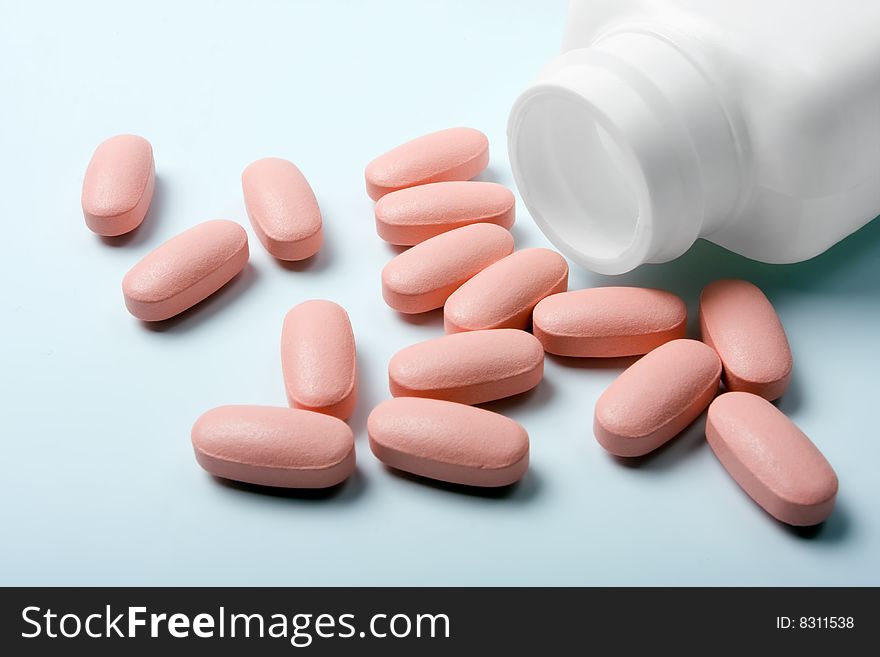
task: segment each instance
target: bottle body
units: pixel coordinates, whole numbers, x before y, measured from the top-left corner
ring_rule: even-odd
[[[719,0],[575,0],[572,4],[563,49],[515,103],[509,125],[510,157],[519,189],[533,216],[551,240],[574,260],[601,273],[622,273],[644,262],[664,262],[679,256],[700,236],[750,258],[775,263],[796,262],[817,255],[880,214],[880,39],[880,2],[797,0],[723,2]]]

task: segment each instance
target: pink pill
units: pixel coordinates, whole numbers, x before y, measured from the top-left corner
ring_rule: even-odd
[[[101,143],[93,154],[84,178],[81,201],[86,224],[91,231],[104,236],[118,236],[132,231],[141,224],[151,203],[155,185],[155,171],[152,147],[146,139],[133,135],[118,135]]]
[[[512,253],[514,249],[514,237],[506,230],[493,224],[475,224],[453,230],[427,240],[398,255],[385,266],[382,273],[382,289],[383,297],[389,306],[402,313],[419,313],[442,307],[449,296],[465,282],[491,264]]]
[[[451,181],[434,183],[407,188],[385,195],[375,205],[376,230],[382,239],[396,245],[413,245],[450,230],[474,223],[493,223],[510,230],[515,220],[515,198],[509,189],[497,183],[473,181]]]
[[[350,417],[354,410],[357,399],[357,380],[356,347],[349,316],[343,308],[334,302],[323,300],[310,300],[293,307],[285,317],[282,330],[281,347],[282,368],[288,400],[292,407],[323,413],[343,419]]]
[[[745,392],[731,392],[719,396],[709,407],[706,429],[707,439],[715,454],[733,478],[751,498],[775,518],[790,525],[805,526],[821,523],[832,513],[838,488],[838,479],[830,464],[805,434],[779,410],[764,398]]]
[[[533,330],[548,353],[565,356],[588,357],[618,357],[644,354],[665,343],[685,336],[687,312],[684,302],[674,294],[661,290],[631,287],[603,287],[566,292],[546,297],[538,303],[533,312]]]
[[[122,286],[126,306],[133,316],[145,321],[157,321],[166,319],[178,314],[200,302],[224,286],[246,266],[249,257],[247,234],[239,224],[225,220],[215,220],[202,223],[170,239],[148,254],[125,275]]]
[[[458,127],[435,132],[413,139],[389,151],[370,162],[365,171],[367,193],[373,200],[377,200],[387,193],[412,186],[443,181],[469,180],[484,170],[489,162],[489,146],[487,137],[481,132],[472,128]]]
[[[784,393],[791,380],[792,356],[786,335],[778,316],[769,301],[760,289],[751,283],[743,280],[719,280],[705,287],[701,295],[700,306],[700,327],[703,341],[718,352],[724,367],[724,383],[729,391],[751,392],[770,400],[776,399]]]
[[[722,365],[714,350],[695,340],[680,339],[668,342],[650,352],[623,372],[600,397],[595,406],[594,433],[599,443],[612,454],[624,457],[641,456],[654,450],[681,432],[702,413],[718,392]]]
[[[197,462],[208,472],[218,477],[246,483],[285,488],[326,488],[342,482],[352,474],[355,468],[355,450],[352,430],[338,418],[302,410],[263,406],[232,405],[215,408],[203,414],[193,426],[191,436]]]
[[[534,388],[542,380],[544,353],[541,344],[534,336],[524,331],[513,329],[500,329],[452,334],[409,346],[398,352],[391,360],[389,366],[390,391],[396,397],[425,397],[469,404],[477,404],[518,394]]]
[[[444,324],[447,333],[499,328],[527,329],[531,321],[532,310],[541,299],[566,290],[568,281],[568,265],[564,258],[554,251],[542,248],[531,248],[518,251],[496,262],[474,276],[449,296],[444,308]]]
[[[265,158],[254,162],[245,169],[241,177],[246,208],[255,232],[261,242],[269,253],[280,260],[291,261],[303,260],[317,253],[323,243],[322,220],[321,213],[311,186],[298,168],[291,162],[277,158]]]
[[[510,418],[479,408],[441,400],[401,397],[383,402],[373,410],[368,419],[368,431],[371,449],[377,458],[390,467],[433,479],[472,486],[495,487],[512,484],[524,475],[528,466],[529,442],[526,430]]]

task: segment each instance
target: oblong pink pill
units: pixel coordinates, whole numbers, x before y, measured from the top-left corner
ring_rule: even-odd
[[[654,450],[681,432],[702,413],[716,395],[720,382],[721,362],[714,350],[696,340],[680,339],[668,342],[650,352],[628,368],[605,390],[596,403],[594,421],[594,433],[599,443],[612,454],[625,457],[641,456]]]
[[[540,342],[530,333],[514,329],[475,331],[448,335],[409,346],[398,352],[389,362],[389,380],[391,393],[396,397],[425,397],[469,404],[477,404],[518,394],[534,388],[543,377],[544,353]]]
[[[334,417],[297,409],[262,406],[231,405],[215,408],[204,413],[193,425],[191,436],[197,462],[207,471],[216,476],[236,481],[267,486],[290,488],[326,488],[344,481],[355,469],[355,450],[352,430],[343,422]]]
[[[838,488],[838,479],[833,469],[818,449],[803,432],[780,411],[764,398],[744,392],[731,392],[719,396],[709,407],[706,429],[707,440],[726,470],[751,498],[775,518],[790,525],[805,526],[821,523],[832,513]]]
[[[358,383],[355,340],[348,314],[342,307],[332,301],[322,300],[311,300],[297,305],[288,312],[283,323],[281,343],[281,361],[287,396],[291,406],[335,416],[346,420],[353,412],[356,404]]]
[[[385,195],[375,205],[375,215],[377,232],[382,239],[395,245],[413,245],[450,230],[474,223],[493,223],[510,230],[515,221],[515,197],[509,189],[497,183],[474,181],[453,181],[433,183],[399,190]]]
[[[266,158],[255,161],[246,168],[242,175],[242,185],[247,212],[255,232],[261,242],[269,253],[280,260],[291,261],[303,260],[317,253],[323,243],[322,217],[314,192],[306,179],[297,166],[286,160],[278,158]]]
[[[664,343],[685,336],[687,313],[686,305],[678,296],[662,290],[632,287],[601,287],[566,292],[549,296],[539,302],[533,311],[533,328],[535,336],[541,341],[548,353],[565,356],[588,357],[619,357],[645,354]]]
[[[475,486],[494,487],[512,484],[524,475],[528,466],[529,442],[526,430],[510,418],[479,408],[441,400],[401,397],[383,402],[372,411],[367,422],[371,449],[376,457],[388,466],[418,475],[447,482]]]
[[[510,328],[525,329],[530,325],[532,310],[538,302],[549,295],[565,291],[568,283],[568,265],[565,259],[554,251],[542,248],[531,248],[518,251],[494,263],[474,276],[449,296],[444,308],[444,325],[447,333],[496,328]]]
[[[366,166],[365,175],[367,193],[373,200],[377,200],[387,193],[412,186],[435,182],[457,180],[469,180],[484,170],[489,162],[489,146],[487,136],[474,128],[456,127],[427,134],[404,143],[376,158]]]
[[[118,135],[99,144],[90,161],[84,178],[81,201],[86,224],[91,231],[104,236],[116,236],[132,231],[142,223],[152,199],[155,186],[155,168],[152,147],[145,138],[133,135]]]
[[[730,279],[717,281],[705,287],[700,298],[700,323],[702,339],[719,353],[724,367],[724,383],[729,391],[751,392],[770,400],[776,399],[784,393],[791,381],[792,357],[788,341],[779,317],[762,291],[750,282]]]
[[[122,286],[126,306],[131,314],[145,321],[160,321],[176,315],[200,302],[221,288],[241,271],[247,263],[249,255],[247,233],[238,223],[225,220],[212,220],[200,224],[170,239],[148,254],[125,275]]]
[[[513,236],[505,229],[492,224],[475,224],[453,230],[427,240],[398,255],[385,266],[382,272],[382,289],[383,297],[389,306],[402,313],[419,313],[442,307],[449,296],[465,282],[491,264],[512,253],[514,249]]]

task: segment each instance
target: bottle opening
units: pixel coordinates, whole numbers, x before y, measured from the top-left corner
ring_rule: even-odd
[[[603,261],[619,263],[643,256],[631,252],[640,250],[638,242],[640,215],[639,191],[641,174],[626,146],[613,136],[588,104],[571,93],[533,95],[519,116],[515,159],[520,189],[528,197],[533,216],[547,236],[568,255],[594,269],[601,270]]]

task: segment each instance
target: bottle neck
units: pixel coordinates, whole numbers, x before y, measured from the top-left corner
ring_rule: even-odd
[[[635,31],[610,35],[589,48],[572,50],[558,57],[514,105],[508,127],[510,159],[518,188],[534,219],[555,245],[573,260],[599,273],[619,274],[647,262],[664,262],[682,255],[700,235],[711,232],[734,212],[740,195],[741,164],[733,129],[713,88],[697,67],[678,48],[659,36]]]

